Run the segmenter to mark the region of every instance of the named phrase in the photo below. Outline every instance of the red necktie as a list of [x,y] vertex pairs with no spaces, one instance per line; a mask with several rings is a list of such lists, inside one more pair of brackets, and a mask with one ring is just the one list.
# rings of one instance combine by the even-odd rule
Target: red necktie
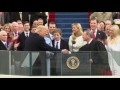
[[15,36],[17,36],[17,32],[15,32]]
[[95,31],[93,31],[92,39],[93,37],[94,41],[96,37],[95,36]]

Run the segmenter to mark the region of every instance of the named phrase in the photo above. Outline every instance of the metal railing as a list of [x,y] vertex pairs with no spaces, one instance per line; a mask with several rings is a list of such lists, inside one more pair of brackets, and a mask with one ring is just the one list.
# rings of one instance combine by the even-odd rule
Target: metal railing
[[43,52],[39,52],[17,51],[0,51],[0,74],[8,75],[12,75],[31,76],[120,76],[120,52],[80,52],[68,54],[63,54],[60,52],[48,52],[50,51]]

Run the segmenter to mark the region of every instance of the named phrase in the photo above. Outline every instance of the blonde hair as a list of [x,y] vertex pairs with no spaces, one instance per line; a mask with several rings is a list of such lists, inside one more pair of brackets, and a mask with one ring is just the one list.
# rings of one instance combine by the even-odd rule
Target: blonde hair
[[40,25],[36,28],[35,33],[37,33],[45,29],[47,27],[43,25]]
[[5,32],[7,35],[7,32],[3,30],[1,31],[0,32],[0,40],[2,36]]
[[77,28],[79,31],[79,33],[75,34],[76,33],[72,33],[72,39],[75,40],[78,34],[78,36],[81,36],[83,32],[83,31],[82,27],[80,23],[74,23],[71,25],[77,27]]
[[112,37],[111,35],[108,40],[111,44],[115,44],[118,39],[120,39],[120,29],[118,25],[112,25],[110,29],[111,30],[113,31],[114,36]]
[[[3,26],[3,30],[7,32],[9,35],[10,38],[14,38],[13,33],[11,29],[11,28],[10,24],[6,24]],[[8,32],[5,30],[5,27],[9,27],[10,31]]]
[[11,32],[11,28],[9,24],[4,24],[3,29],[4,31],[5,29],[5,27],[9,27],[9,28]]
[[114,36],[116,36],[120,35],[120,29],[118,25],[112,25],[110,29],[111,30],[113,30]]

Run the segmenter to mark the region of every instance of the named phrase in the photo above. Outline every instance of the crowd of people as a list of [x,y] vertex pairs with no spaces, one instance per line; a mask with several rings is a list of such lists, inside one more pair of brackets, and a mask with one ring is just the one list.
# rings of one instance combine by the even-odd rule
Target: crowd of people
[[[69,36],[69,41],[65,41],[63,37],[62,36],[62,30],[58,27],[57,26],[55,22],[48,22],[48,27],[44,25],[47,23],[47,16],[42,12],[22,12],[22,20],[21,17],[21,12],[0,12],[0,21],[1,25],[0,38],[0,50],[5,50],[26,51],[60,51],[64,54],[70,54],[71,52],[90,51],[98,51],[97,53],[92,53],[91,56],[90,62],[92,65],[92,75],[100,75],[102,74],[102,70],[111,71],[112,76],[113,75],[120,75],[120,66],[116,61],[112,55],[111,53],[107,53],[108,50],[108,52],[115,51],[120,51],[120,29],[119,25],[120,19],[120,13],[118,12],[113,12],[115,13],[109,12],[93,12],[90,17],[90,28],[83,31],[83,29],[81,23],[71,23],[71,27],[70,27],[72,31],[70,38]],[[105,51],[105,52],[100,53],[99,51]],[[31,18],[28,16],[31,15]],[[95,72],[97,71],[98,73]]]

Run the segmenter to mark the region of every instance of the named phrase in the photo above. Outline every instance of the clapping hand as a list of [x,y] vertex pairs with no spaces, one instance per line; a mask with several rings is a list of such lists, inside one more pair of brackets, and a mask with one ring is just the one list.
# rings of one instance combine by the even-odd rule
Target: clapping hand
[[92,65],[93,61],[93,60],[91,59],[89,60]]
[[14,36],[12,40],[13,41],[17,40],[18,38],[18,36]]
[[18,47],[20,43],[15,43],[14,45],[14,49],[18,50],[17,49],[17,47]]

